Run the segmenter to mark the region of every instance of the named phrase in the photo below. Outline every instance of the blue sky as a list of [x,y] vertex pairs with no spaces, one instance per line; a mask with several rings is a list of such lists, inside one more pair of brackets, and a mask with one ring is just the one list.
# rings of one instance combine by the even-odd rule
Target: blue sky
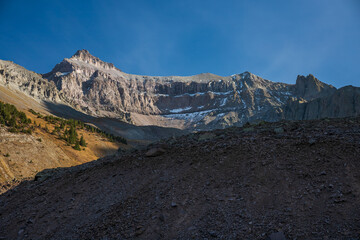
[[113,63],[125,72],[148,75],[192,75],[204,72],[209,72],[224,76],[249,71],[266,79],[294,84],[298,74],[306,75],[311,73],[321,80],[337,87],[348,85],[360,86],[360,0],[287,0],[282,1],[252,0],[236,1],[188,0],[174,1],[170,0],[94,1],[48,1],[36,1],[0,0],[0,59],[11,60],[31,70],[41,73],[49,72],[62,58],[70,57],[79,49],[86,49],[101,59]]

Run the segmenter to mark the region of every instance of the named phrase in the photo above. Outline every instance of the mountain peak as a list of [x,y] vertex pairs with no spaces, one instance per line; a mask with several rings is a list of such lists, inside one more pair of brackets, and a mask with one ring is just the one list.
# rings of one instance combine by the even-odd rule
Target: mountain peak
[[80,50],[77,50],[75,54],[70,58],[73,59],[79,60],[87,62],[90,60],[92,60],[94,62],[103,62],[98,58],[96,57],[91,54],[90,53],[88,50],[84,49]]
[[92,56],[88,50],[84,49],[80,50],[77,50],[76,53],[71,57],[75,57],[88,56]]
[[84,49],[76,51],[76,53],[69,59],[71,60],[75,60],[79,61],[92,65],[106,69],[113,69],[120,70],[116,68],[115,67],[112,63],[108,63],[101,60],[97,57],[93,56],[88,50]]
[[325,95],[336,90],[336,88],[330,85],[324,83],[319,80],[314,76],[311,74],[307,75],[309,76],[298,75],[296,80],[296,84],[295,85],[297,89],[297,93],[302,97],[308,100],[324,95]]

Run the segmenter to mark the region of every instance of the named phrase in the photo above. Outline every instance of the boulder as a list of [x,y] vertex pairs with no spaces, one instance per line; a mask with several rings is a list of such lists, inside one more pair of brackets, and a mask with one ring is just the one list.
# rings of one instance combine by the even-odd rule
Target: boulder
[[159,156],[165,153],[166,151],[162,148],[154,147],[156,148],[152,148],[145,153],[146,157],[154,157]]

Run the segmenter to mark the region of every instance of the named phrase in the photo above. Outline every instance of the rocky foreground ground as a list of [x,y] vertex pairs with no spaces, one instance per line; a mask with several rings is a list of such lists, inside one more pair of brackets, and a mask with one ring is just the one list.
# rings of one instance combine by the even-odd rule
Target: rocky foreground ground
[[124,153],[72,168],[56,170],[39,174],[35,181],[27,181],[0,196],[0,239],[264,239],[284,236],[288,239],[360,239],[360,118],[339,119],[295,122],[262,123],[241,128],[231,128],[209,132],[202,132],[168,140],[151,146],[147,149]]

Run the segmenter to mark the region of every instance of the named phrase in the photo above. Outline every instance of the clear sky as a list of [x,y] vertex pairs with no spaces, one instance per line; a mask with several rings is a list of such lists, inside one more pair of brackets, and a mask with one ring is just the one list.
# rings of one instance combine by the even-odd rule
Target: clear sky
[[249,71],[266,79],[294,84],[298,74],[306,75],[311,73],[321,80],[337,87],[348,85],[360,86],[360,0],[285,0],[281,1],[257,0],[138,0],[114,1],[38,0],[34,1],[0,0],[0,59],[12,61],[36,72],[43,73],[48,72],[64,58],[70,57],[79,49],[87,49],[94,55],[105,61],[114,63],[117,67],[128,73],[150,75],[192,75],[204,72],[209,72],[224,76]]

